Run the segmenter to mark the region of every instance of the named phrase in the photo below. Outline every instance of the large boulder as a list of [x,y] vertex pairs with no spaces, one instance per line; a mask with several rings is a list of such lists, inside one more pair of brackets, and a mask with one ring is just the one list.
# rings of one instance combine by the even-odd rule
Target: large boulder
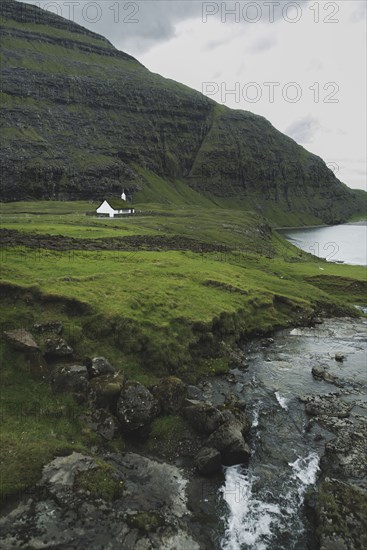
[[138,429],[151,423],[153,419],[157,416],[159,410],[158,403],[150,391],[141,384],[135,381],[129,381],[120,394],[117,404],[117,416],[121,424],[122,431],[130,432]]
[[103,357],[96,357],[92,359],[91,363],[88,367],[89,374],[91,378],[110,374],[114,374],[115,370],[107,359]]
[[220,452],[222,464],[229,466],[237,464],[247,463],[251,453],[250,449],[243,436],[243,426],[240,421],[234,420],[224,423],[212,433],[208,438],[205,446],[213,448]]
[[203,447],[196,456],[194,461],[195,465],[199,472],[203,475],[212,475],[216,473],[221,470],[221,454],[218,450],[211,448],[207,447]]
[[85,395],[88,389],[89,377],[88,372],[86,367],[81,365],[60,365],[54,370],[52,377],[52,384],[55,390],[61,392],[67,392]]
[[221,411],[212,405],[207,403],[195,400],[185,399],[184,415],[191,426],[199,433],[208,435],[215,431],[225,420]]
[[17,329],[9,331],[5,331],[4,334],[9,343],[16,349],[21,351],[30,352],[35,352],[39,351],[39,347],[30,333],[24,329]]
[[109,409],[114,415],[116,412],[117,402],[124,385],[125,381],[124,375],[121,373],[117,373],[111,375],[111,374],[99,376],[91,379],[89,385],[89,399],[95,408]]
[[252,425],[252,421],[243,410],[236,407],[227,408],[222,410],[222,417],[224,421],[223,424],[228,423],[232,423],[236,425],[240,430],[243,436],[248,435],[251,429]]
[[157,386],[155,386],[152,393],[158,401],[162,412],[167,415],[176,414],[182,409],[186,394],[186,386],[182,380],[176,377],[172,376],[162,379]]

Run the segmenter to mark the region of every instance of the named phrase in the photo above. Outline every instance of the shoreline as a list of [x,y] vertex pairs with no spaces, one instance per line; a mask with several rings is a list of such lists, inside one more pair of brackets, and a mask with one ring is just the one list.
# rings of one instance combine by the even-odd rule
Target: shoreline
[[355,221],[344,222],[339,224],[333,224],[327,225],[329,224],[314,225],[298,226],[294,226],[274,227],[273,230],[275,231],[298,230],[316,229],[321,228],[338,227],[344,225],[363,225],[367,224],[367,219],[363,220]]

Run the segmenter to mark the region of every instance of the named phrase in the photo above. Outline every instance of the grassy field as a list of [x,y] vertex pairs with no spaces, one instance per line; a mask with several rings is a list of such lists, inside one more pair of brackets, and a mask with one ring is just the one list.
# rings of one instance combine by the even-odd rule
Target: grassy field
[[[4,245],[1,250],[1,272],[2,306],[0,321],[1,334],[7,329],[23,327],[32,331],[33,324],[56,319],[64,324],[64,337],[75,350],[75,362],[82,362],[86,356],[104,355],[129,377],[151,386],[163,375],[175,373],[194,383],[200,376],[225,371],[229,364],[221,342],[234,343],[258,333],[267,333],[275,328],[301,322],[320,312],[358,314],[353,305],[366,303],[366,271],[363,267],[331,264],[300,251],[285,241],[261,219],[250,212],[205,206],[177,208],[146,203],[136,204],[137,216],[112,220],[87,215],[97,206],[92,203],[4,203],[1,208],[2,229],[21,231],[29,236],[51,236],[52,248]],[[3,339],[1,345],[1,402],[2,418],[1,451],[2,469],[1,494],[4,499],[26,490],[36,481],[43,465],[53,456],[74,449],[85,449],[97,440],[78,418],[82,408],[66,397],[52,393],[42,370],[21,352],[14,352]],[[121,238],[135,236],[170,237],[168,249],[96,250],[81,250],[77,247],[90,239]],[[217,244],[219,250],[201,253],[179,249],[182,235],[203,243]],[[74,237],[76,243],[68,250],[57,249],[58,236]]]

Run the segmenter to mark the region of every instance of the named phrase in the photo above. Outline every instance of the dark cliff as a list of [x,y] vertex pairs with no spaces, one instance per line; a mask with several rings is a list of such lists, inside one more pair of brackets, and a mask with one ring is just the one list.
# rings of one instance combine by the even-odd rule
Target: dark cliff
[[235,201],[271,214],[273,207],[284,212],[300,213],[328,223],[342,221],[360,210],[365,193],[353,191],[339,181],[323,161],[278,131],[265,119],[245,111],[235,111],[219,105],[194,90],[150,72],[132,57],[115,49],[106,39],[64,19],[35,7],[9,0],[1,2],[1,20],[2,146],[1,157],[2,173],[1,200],[7,201],[31,198],[74,199],[92,198],[99,199],[120,193],[123,186],[132,195],[140,192],[158,176],[172,186],[179,180],[217,203]]

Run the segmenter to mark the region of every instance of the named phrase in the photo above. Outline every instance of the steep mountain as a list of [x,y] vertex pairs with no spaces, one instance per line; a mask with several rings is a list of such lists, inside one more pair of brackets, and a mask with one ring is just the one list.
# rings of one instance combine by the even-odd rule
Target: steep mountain
[[163,202],[170,201],[170,192],[180,190],[178,194],[187,203],[196,203],[199,193],[215,204],[256,209],[271,218],[301,222],[339,222],[360,211],[367,194],[353,191],[339,181],[323,161],[278,131],[264,118],[245,111],[227,109],[186,86],[152,73],[131,56],[117,50],[105,39],[72,22],[36,7],[11,0],[1,0],[1,60],[2,148],[1,155],[2,175],[1,200],[10,201],[33,198],[52,199],[100,199],[120,194],[123,186],[133,200]]

